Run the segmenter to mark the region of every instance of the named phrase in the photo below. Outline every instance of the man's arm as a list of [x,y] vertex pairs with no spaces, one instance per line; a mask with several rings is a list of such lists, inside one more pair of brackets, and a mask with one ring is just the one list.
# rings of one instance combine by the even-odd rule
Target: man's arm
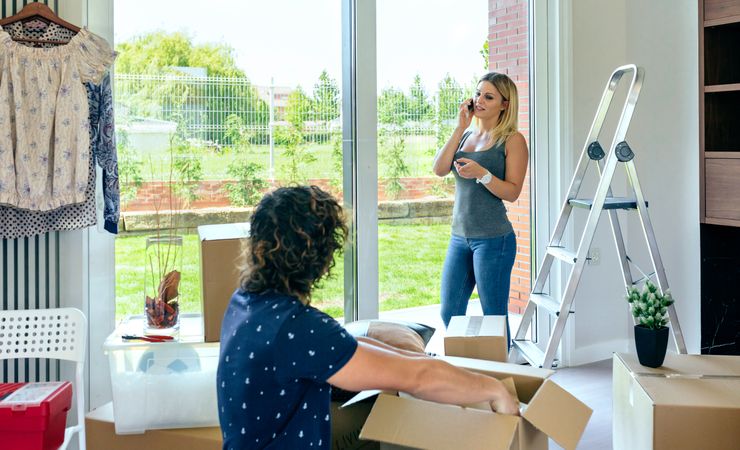
[[460,369],[443,361],[429,358],[408,357],[401,354],[359,341],[356,352],[345,366],[328,379],[329,383],[345,390],[356,391],[371,389],[385,389],[402,391],[424,400],[460,405],[488,401],[496,412],[511,414],[518,414],[518,403],[508,392],[500,381],[494,378]]

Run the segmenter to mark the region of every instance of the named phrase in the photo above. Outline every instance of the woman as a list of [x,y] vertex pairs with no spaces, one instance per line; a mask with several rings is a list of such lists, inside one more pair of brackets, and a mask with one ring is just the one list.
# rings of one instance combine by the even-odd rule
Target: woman
[[[482,77],[478,83],[474,98],[465,100],[460,106],[457,126],[449,140],[435,157],[433,169],[436,176],[445,176],[452,170],[457,181],[453,213],[452,234],[443,268],[441,294],[441,315],[446,327],[453,315],[465,315],[471,292],[477,287],[484,315],[507,315],[511,272],[516,255],[516,240],[511,223],[507,217],[503,201],[515,202],[521,193],[528,163],[527,143],[517,128],[518,108],[517,88],[510,78],[503,74],[492,72]],[[467,131],[474,116],[476,120],[476,130]]]
[[221,352],[217,375],[217,394],[224,449],[286,449],[329,448],[331,444],[330,384],[353,392],[368,389],[399,390],[427,400],[458,404],[489,401],[493,409],[503,413],[518,414],[518,404],[497,379],[463,370],[421,354],[407,353],[368,338],[354,338],[332,318],[310,306],[311,291],[319,280],[328,274],[334,262],[334,253],[341,248],[347,232],[341,208],[334,198],[317,187],[279,188],[263,198],[252,215],[250,234],[245,254],[247,265],[242,274],[241,288],[234,293],[224,318],[221,335]]

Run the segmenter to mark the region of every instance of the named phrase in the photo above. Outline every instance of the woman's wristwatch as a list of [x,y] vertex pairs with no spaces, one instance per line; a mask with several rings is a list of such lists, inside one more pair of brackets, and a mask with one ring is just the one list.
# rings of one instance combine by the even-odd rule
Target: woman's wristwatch
[[481,177],[476,179],[476,182],[481,184],[486,185],[491,182],[492,178],[492,174],[488,171]]

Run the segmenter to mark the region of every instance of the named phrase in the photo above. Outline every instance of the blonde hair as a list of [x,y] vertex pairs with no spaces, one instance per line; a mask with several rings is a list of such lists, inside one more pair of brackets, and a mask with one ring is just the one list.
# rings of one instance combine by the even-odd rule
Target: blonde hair
[[[518,131],[518,91],[516,86],[512,80],[505,74],[494,72],[490,72],[480,78],[479,82],[488,82],[494,85],[505,101],[508,101],[508,105],[502,113],[496,126],[490,132],[489,140],[487,146],[497,145],[503,143],[512,135]],[[480,120],[476,118],[476,127],[480,130]]]

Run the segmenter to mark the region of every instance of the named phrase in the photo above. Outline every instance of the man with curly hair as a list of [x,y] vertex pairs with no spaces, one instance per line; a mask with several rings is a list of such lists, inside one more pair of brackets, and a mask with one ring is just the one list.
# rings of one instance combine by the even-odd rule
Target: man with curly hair
[[318,281],[327,276],[334,263],[334,254],[342,249],[347,233],[342,208],[332,196],[315,186],[278,188],[265,196],[253,212],[240,288],[233,295],[223,321],[221,336],[221,352],[217,378],[218,403],[224,450],[331,448],[330,385],[347,390],[386,389],[407,392],[418,398],[445,403],[462,404],[489,401],[493,409],[501,413],[518,414],[518,404],[498,380],[457,368],[442,361],[400,350],[368,338],[355,339],[331,317],[310,306],[311,291]]

